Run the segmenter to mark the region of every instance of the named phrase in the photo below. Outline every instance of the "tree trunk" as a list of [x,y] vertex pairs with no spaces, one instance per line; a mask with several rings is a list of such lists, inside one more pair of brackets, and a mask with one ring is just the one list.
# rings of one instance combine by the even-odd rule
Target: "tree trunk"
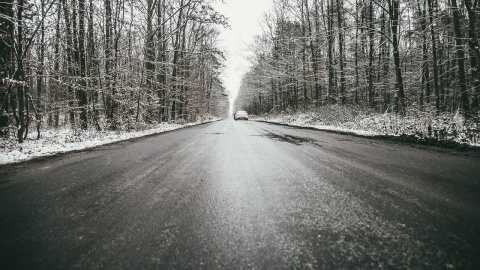
[[8,126],[8,116],[3,116],[5,110],[8,114],[9,108],[13,110],[14,114],[16,114],[15,109],[15,104],[10,102],[13,98],[14,94],[12,91],[12,84],[7,82],[5,79],[10,78],[14,72],[13,68],[14,64],[13,47],[14,49],[14,14],[13,10],[14,0],[9,0],[5,1],[0,1],[0,22],[0,32],[2,36],[0,39],[0,89],[7,89],[5,95],[0,96],[0,105],[1,103],[0,115],[7,121],[1,126]]
[[[73,41],[75,38],[73,34],[75,31],[72,26],[69,14],[69,9],[67,6],[67,0],[62,0],[63,11],[64,15],[66,35],[65,39],[66,39],[67,69],[67,73],[70,78],[74,78],[76,74],[75,73],[74,64],[75,54],[71,49],[74,48]],[[68,105],[69,121],[72,128],[74,127],[75,123],[75,118],[74,105],[75,107],[74,98],[74,90],[72,86],[72,82],[70,80],[68,83],[68,90],[69,100]]]
[[155,61],[154,38],[155,34],[153,30],[153,15],[155,10],[154,7],[154,0],[147,0],[146,33],[144,49],[145,68],[146,76],[147,112],[146,110],[145,120],[151,123],[153,119],[154,115],[153,111],[153,107],[151,106],[153,93],[155,85],[154,81],[155,79],[155,66],[154,61]]
[[[358,90],[360,85],[359,84],[359,62],[358,45],[359,31],[358,27],[356,27],[355,32],[354,50],[355,68],[355,79],[354,100],[354,104],[358,104]],[[357,25],[359,24],[358,11],[359,7],[358,2],[357,0],[355,2],[355,8],[357,9],[357,13],[355,15],[355,24]]]
[[[318,54],[320,53],[316,53],[316,49],[313,45],[313,37],[311,40],[311,47],[313,62],[314,71],[315,89],[315,94],[316,102],[317,106],[321,105],[322,95],[321,90],[321,86],[319,80],[319,66],[320,66]],[[316,47],[320,48],[319,47],[320,23],[318,5],[319,5],[318,0],[315,0],[315,33]]]
[[429,17],[430,29],[431,40],[432,46],[432,57],[433,63],[434,89],[436,100],[435,105],[436,103],[436,107],[437,115],[438,115],[440,111],[440,96],[439,77],[438,62],[437,57],[436,38],[435,31],[433,23],[433,0],[427,0]]
[[158,29],[157,34],[157,61],[160,65],[158,74],[157,79],[159,85],[158,89],[159,107],[159,114],[158,118],[159,122],[167,122],[166,101],[166,91],[167,87],[166,82],[166,64],[167,60],[166,49],[167,48],[166,39],[164,40],[165,29],[165,25],[163,21],[165,17],[165,0],[159,0],[158,7],[157,16],[157,25]]
[[480,96],[480,45],[478,39],[476,25],[477,27],[477,19],[476,17],[479,11],[480,1],[476,0],[465,0],[464,2],[466,7],[469,20],[469,40],[468,44],[469,48],[470,56],[471,73],[473,90],[472,111],[478,112],[479,108]]
[[56,129],[59,126],[60,114],[59,98],[60,92],[60,83],[58,83],[60,80],[60,57],[61,59],[60,50],[61,34],[60,30],[61,18],[61,7],[58,7],[57,14],[57,18],[55,34],[54,57],[55,58],[54,62],[55,84],[58,86],[54,89],[53,100],[54,105],[53,108],[53,124]]
[[400,0],[391,0],[391,3],[389,0],[389,11],[391,23],[392,38],[393,52],[395,68],[396,80],[398,91],[398,100],[399,98],[398,108],[401,115],[405,115],[406,111],[405,110],[405,96],[401,64],[399,48],[399,12]]
[[373,68],[374,58],[374,34],[375,36],[374,22],[373,3],[371,0],[370,2],[368,14],[369,29],[368,33],[369,41],[369,46],[368,69],[368,103],[370,108],[374,108],[375,107],[374,100],[374,87],[373,89],[374,84],[373,80],[374,78],[373,76],[374,72]]
[[[302,78],[303,100],[303,109],[305,112],[307,105],[308,101],[307,84],[306,85],[307,79],[307,63],[306,58],[307,44],[306,39],[302,39]],[[301,22],[302,36],[306,37],[307,35],[306,24],[307,22],[305,13],[308,13],[308,6],[305,8],[304,0],[302,0],[301,7],[301,16],[302,20]]]
[[[417,0],[418,13],[420,20],[422,31],[422,89],[425,85],[425,91],[426,101],[427,107],[430,103],[430,97],[431,93],[429,72],[428,57],[427,31],[426,30],[426,16],[427,18],[425,4],[426,0],[424,2],[424,7],[423,11],[419,0]],[[420,102],[420,105],[423,105],[423,102]],[[423,95],[423,90],[422,93]]]
[[334,103],[334,74],[333,51],[334,42],[333,23],[333,0],[328,0],[327,9],[327,27],[328,49],[328,90],[327,97],[328,103]]
[[[92,86],[96,86],[99,82],[97,79],[98,74],[97,69],[99,62],[96,58],[97,56],[95,48],[94,29],[94,24],[93,17],[94,11],[93,4],[93,0],[89,0],[88,30],[87,53],[88,54],[87,69],[89,71],[87,76],[90,78]],[[95,127],[97,131],[101,131],[99,111],[98,113],[97,104],[99,97],[98,91],[96,87],[92,89],[91,103],[92,109],[92,116]]]
[[19,126],[17,133],[17,138],[19,143],[23,143],[24,139],[24,133],[26,129],[25,114],[25,87],[23,83],[24,81],[24,73],[23,58],[24,54],[23,47],[23,27],[24,23],[23,19],[24,1],[22,0],[18,0],[17,3],[17,59],[16,57],[17,65],[14,80],[19,82],[16,87],[17,89],[17,93]]
[[339,38],[338,42],[339,50],[339,60],[340,86],[339,93],[340,99],[342,104],[345,103],[345,91],[346,85],[344,69],[344,51],[343,24],[343,17],[342,12],[344,8],[343,9],[343,4],[342,0],[337,0],[337,16],[338,34]]
[[112,61],[113,55],[112,51],[113,47],[113,42],[112,38],[113,32],[112,13],[111,0],[104,0],[105,10],[105,71],[106,81],[105,85],[107,94],[106,95],[105,106],[104,104],[106,117],[109,124],[109,129],[116,129],[116,124],[114,120],[115,106],[115,89],[112,85]]
[[80,83],[79,81],[80,88],[77,92],[78,96],[78,103],[80,110],[80,127],[85,130],[87,129],[87,119],[88,121],[87,112],[87,105],[86,82],[86,69],[85,42],[85,0],[79,0],[79,24],[78,45],[78,49],[80,72]]
[[177,21],[176,27],[177,31],[175,36],[174,51],[172,66],[173,66],[172,71],[172,88],[171,103],[172,101],[170,120],[175,122],[176,118],[176,110],[178,83],[177,73],[178,71],[178,65],[180,53],[180,45],[181,31],[180,31],[182,23],[183,15],[183,10],[184,0],[181,0],[180,5],[180,9]]
[[459,11],[457,5],[456,0],[451,0],[450,4],[451,4],[453,18],[455,37],[456,49],[457,61],[459,70],[458,77],[459,81],[460,89],[461,102],[463,111],[466,117],[468,118],[470,113],[469,103],[469,99],[466,84],[465,59],[465,54],[463,48],[463,44],[462,42],[463,36],[461,32],[460,19]]
[[[42,96],[43,88],[44,66],[45,50],[45,25],[43,19],[40,23],[40,31],[41,31],[39,39],[39,45],[40,47],[38,53],[38,61],[39,61],[37,69],[36,88],[37,86],[37,106],[38,110],[41,110],[42,104],[41,100]],[[45,11],[45,0],[41,0],[41,13],[43,18],[46,16]]]

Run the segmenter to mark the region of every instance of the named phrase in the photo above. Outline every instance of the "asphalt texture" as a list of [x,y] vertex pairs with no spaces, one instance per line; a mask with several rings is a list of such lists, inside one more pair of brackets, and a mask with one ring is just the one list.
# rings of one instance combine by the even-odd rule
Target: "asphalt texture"
[[333,133],[287,127],[259,122],[229,119],[93,149],[19,164],[0,167],[0,269],[359,269],[480,269],[480,158],[462,153]]

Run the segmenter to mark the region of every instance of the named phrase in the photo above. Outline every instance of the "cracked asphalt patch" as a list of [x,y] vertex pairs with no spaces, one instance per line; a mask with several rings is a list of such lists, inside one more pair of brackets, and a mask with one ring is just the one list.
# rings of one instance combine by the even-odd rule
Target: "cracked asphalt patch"
[[282,134],[277,134],[269,132],[264,135],[266,137],[277,140],[290,143],[297,145],[301,145],[301,144],[314,141],[310,138],[294,136],[290,135]]

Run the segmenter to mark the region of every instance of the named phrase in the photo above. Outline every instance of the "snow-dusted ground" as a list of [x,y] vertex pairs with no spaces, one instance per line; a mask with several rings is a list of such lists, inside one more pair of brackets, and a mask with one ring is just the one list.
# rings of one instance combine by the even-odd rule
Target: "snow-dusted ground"
[[176,124],[162,123],[148,128],[144,130],[126,131],[107,131],[85,130],[73,130],[67,129],[42,131],[40,140],[36,139],[37,133],[33,131],[30,132],[28,137],[23,143],[19,144],[14,138],[10,139],[6,139],[0,138],[0,164],[9,164],[29,160],[38,157],[49,156],[70,151],[80,150],[102,145],[164,132],[195,125],[218,120],[220,119],[211,119],[207,121],[201,121],[185,124]]
[[318,129],[350,133],[365,136],[377,136],[404,137],[411,141],[425,142],[433,144],[455,143],[459,145],[464,145],[480,147],[480,128],[479,124],[471,121],[466,121],[459,113],[447,115],[448,114],[438,116],[427,113],[420,113],[410,112],[403,117],[393,113],[385,113],[383,114],[366,112],[343,106],[330,106],[318,110],[314,112],[287,114],[256,116],[250,118],[258,120],[283,124],[300,127],[308,127]]

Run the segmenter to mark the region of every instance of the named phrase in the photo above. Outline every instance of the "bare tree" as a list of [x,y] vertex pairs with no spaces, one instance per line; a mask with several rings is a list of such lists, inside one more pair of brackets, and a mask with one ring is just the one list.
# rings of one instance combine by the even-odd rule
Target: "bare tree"
[[452,9],[453,22],[454,26],[455,37],[457,60],[458,64],[459,78],[460,92],[462,107],[464,112],[468,117],[470,112],[469,99],[466,84],[465,59],[465,54],[463,48],[463,36],[461,31],[459,10],[457,5],[456,0],[450,0],[450,4]]

